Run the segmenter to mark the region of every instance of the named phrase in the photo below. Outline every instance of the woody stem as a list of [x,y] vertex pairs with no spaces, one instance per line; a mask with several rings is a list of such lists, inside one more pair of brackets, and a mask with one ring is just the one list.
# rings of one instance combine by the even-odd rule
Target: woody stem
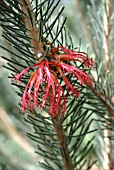
[[22,12],[23,10],[25,14],[24,17],[24,21],[27,31],[28,35],[30,39],[30,43],[33,49],[34,56],[36,56],[39,50],[42,54],[43,56],[45,53],[44,49],[43,48],[42,42],[40,41],[39,40],[39,34],[36,23],[35,18],[34,11],[33,13],[32,7],[30,3],[30,0],[26,0],[26,4],[24,0],[19,0],[21,6]]
[[[110,0],[105,0],[106,14],[104,17],[104,28],[106,40],[105,41],[105,46],[104,50],[105,54],[105,68],[107,74],[110,68],[111,63],[110,52],[110,42],[111,26],[111,22],[110,24],[111,16],[111,4]],[[104,130],[104,135],[105,139],[104,137],[105,146],[104,161],[105,162],[104,165],[104,169],[107,170],[111,170],[112,168],[112,164],[111,149],[111,143],[109,138],[107,137],[110,136],[111,133],[110,128],[106,128],[108,129]],[[110,107],[108,107],[108,110],[110,114],[111,112]],[[106,115],[106,118],[109,118],[109,115]],[[109,127],[108,123],[110,122],[107,122],[107,127]],[[114,111],[113,112],[114,114]]]
[[62,158],[62,161],[64,166],[64,170],[74,170],[71,157],[70,156],[68,147],[65,140],[66,140],[65,137],[66,139],[65,134],[65,132],[63,128],[60,124],[60,123],[56,118],[56,121],[54,122],[56,122],[54,126],[54,129],[56,133],[58,141],[60,141],[59,145],[58,143],[59,146]]

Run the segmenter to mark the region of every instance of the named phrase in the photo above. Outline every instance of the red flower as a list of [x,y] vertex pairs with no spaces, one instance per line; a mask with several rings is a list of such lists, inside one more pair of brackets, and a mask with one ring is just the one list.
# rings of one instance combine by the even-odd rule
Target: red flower
[[68,48],[62,47],[61,46],[57,48],[53,48],[55,49],[51,51],[57,52],[56,51],[62,52],[62,54],[60,54],[60,60],[65,61],[65,60],[68,61],[74,60],[80,62],[84,64],[84,66],[85,66],[89,68],[94,68],[95,64],[96,64],[92,59],[88,58],[88,57],[87,53],[83,52],[79,52],[67,49]]
[[[49,54],[52,59],[52,61],[47,61],[49,60],[44,59],[38,63],[35,64],[26,68],[16,75],[15,78],[16,81],[20,79],[21,77],[27,73],[28,73],[31,68],[35,70],[31,73],[31,74],[30,78],[24,90],[24,92],[22,96],[21,109],[22,112],[29,109],[34,110],[37,106],[39,107],[48,109],[49,114],[53,117],[62,114],[63,116],[66,110],[66,100],[70,93],[71,91],[77,98],[79,94],[77,91],[75,87],[74,88],[68,79],[67,80],[66,74],[68,74],[77,77],[77,81],[78,81],[84,86],[85,84],[92,85],[92,81],[88,74],[73,65],[70,61],[74,60],[82,63],[83,62],[85,66],[90,67],[94,67],[95,62],[94,64],[93,60],[88,58],[86,53],[78,52],[73,51],[63,47],[59,47],[57,48],[53,48]],[[60,82],[61,78],[62,78],[66,86],[66,89],[64,90]],[[65,61],[70,62],[68,63],[70,64],[66,64]]]
[[54,72],[54,71],[50,69],[49,64],[50,63],[46,60],[42,60],[42,61],[27,68],[23,70],[15,76],[15,80],[19,80],[22,76],[23,74],[27,73],[29,69],[36,67],[37,67],[33,73],[32,73],[30,78],[26,86],[22,97],[21,110],[22,112],[28,109],[32,110],[38,106],[42,108],[46,107],[46,105],[49,105],[49,110],[48,108],[49,114],[53,117],[57,116],[56,115],[56,113],[64,114],[64,113],[66,109],[66,98],[64,94],[64,92],[58,78]]

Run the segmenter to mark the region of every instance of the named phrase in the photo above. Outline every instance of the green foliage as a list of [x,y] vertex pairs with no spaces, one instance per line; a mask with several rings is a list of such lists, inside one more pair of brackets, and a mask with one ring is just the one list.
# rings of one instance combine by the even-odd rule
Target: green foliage
[[[63,162],[63,158],[68,162],[66,152],[68,147],[70,158],[71,156],[73,166],[75,170],[91,169],[93,165],[97,163],[100,167],[103,167],[103,161],[102,154],[105,149],[105,145],[104,141],[103,136],[104,129],[113,131],[113,118],[111,117],[114,111],[114,103],[112,102],[112,98],[114,94],[114,89],[110,77],[112,73],[105,75],[105,71],[104,66],[101,62],[102,62],[104,56],[103,45],[102,43],[104,34],[103,29],[103,20],[101,14],[97,18],[96,15],[97,8],[92,0],[89,9],[89,17],[92,18],[94,17],[94,22],[92,22],[92,27],[91,31],[93,31],[95,42],[94,54],[97,54],[96,59],[98,62],[96,69],[93,71],[97,74],[97,78],[93,88],[89,87],[83,87],[78,83],[76,79],[72,78],[71,76],[67,76],[70,82],[78,88],[80,95],[78,99],[75,99],[72,95],[67,102],[67,110],[65,114],[64,118],[60,118],[58,122],[55,122],[53,118],[49,117],[47,113],[39,109],[34,111],[34,115],[27,114],[29,115],[25,119],[25,121],[32,125],[35,134],[27,133],[27,136],[36,142],[37,146],[36,153],[43,157],[43,162],[40,162],[40,166],[44,169],[49,170],[60,170],[65,169]],[[5,1],[1,0],[0,5],[1,19],[1,26],[3,29],[3,36],[9,43],[13,52],[2,45],[0,45],[3,49],[12,54],[11,58],[1,56],[8,61],[6,68],[11,71],[11,78],[13,78],[14,74],[25,68],[29,65],[33,64],[36,62],[34,57],[33,48],[30,41],[31,39],[28,34],[24,20],[26,16],[20,5],[19,0],[9,0]],[[50,50],[51,46],[53,45],[57,47],[58,45],[67,47],[71,49],[75,49],[71,36],[65,25],[66,17],[61,17],[64,7],[57,11],[59,4],[60,0],[56,1],[52,0],[39,1],[35,0],[36,1],[31,1],[32,9],[35,15],[36,24],[39,31],[39,41],[41,41],[45,50],[45,51]],[[60,146],[61,141],[58,140],[57,132],[55,130],[55,126],[59,123],[60,131],[59,131],[61,135],[64,130],[65,138],[65,142],[63,147]],[[11,83],[19,87],[18,95],[22,96],[25,85],[28,81],[29,77],[21,79],[23,83],[19,84]],[[28,7],[29,18],[30,22],[33,28],[34,23],[30,9]],[[113,139],[113,132],[110,136],[106,136]],[[98,6],[104,9],[104,4]],[[78,66],[80,69],[84,69],[82,65]],[[47,45],[47,39],[51,43]],[[25,4],[27,7],[26,0],[24,0]],[[109,117],[106,116],[108,112]],[[76,67],[77,67],[77,63],[75,63]],[[64,83],[63,88],[65,89]]]

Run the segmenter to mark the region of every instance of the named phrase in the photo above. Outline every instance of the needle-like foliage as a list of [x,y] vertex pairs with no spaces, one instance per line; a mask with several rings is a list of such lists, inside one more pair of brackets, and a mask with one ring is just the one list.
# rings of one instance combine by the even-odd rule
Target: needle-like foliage
[[[111,116],[114,116],[113,105],[111,99],[113,95],[113,90],[108,81],[108,75],[105,79],[105,88],[103,88],[102,83],[103,81],[101,73],[101,67],[97,68],[93,71],[97,73],[97,80],[94,79],[94,75],[90,77],[90,69],[95,67],[95,62],[85,53],[80,51],[74,47],[72,38],[65,25],[66,21],[66,17],[62,17],[63,7],[58,10],[60,1],[48,0],[41,1],[39,0],[0,0],[0,18],[1,22],[0,24],[3,29],[3,37],[6,39],[13,50],[10,50],[4,46],[0,45],[3,49],[12,54],[12,58],[9,58],[2,56],[8,63],[4,67],[11,71],[12,84],[19,88],[18,94],[22,99],[20,108],[26,112],[28,112],[27,118],[23,119],[27,122],[32,125],[35,134],[27,133],[27,136],[36,142],[37,147],[35,152],[43,158],[43,161],[39,163],[43,170],[84,170],[92,169],[94,164],[101,164],[95,155],[93,157],[92,152],[95,148],[95,143],[100,133],[103,135],[103,129],[113,130],[112,126],[113,120]],[[101,27],[100,23],[98,23],[98,27]],[[104,28],[99,28],[100,32]],[[98,151],[94,154],[97,155]],[[112,138],[111,134],[109,137]]]

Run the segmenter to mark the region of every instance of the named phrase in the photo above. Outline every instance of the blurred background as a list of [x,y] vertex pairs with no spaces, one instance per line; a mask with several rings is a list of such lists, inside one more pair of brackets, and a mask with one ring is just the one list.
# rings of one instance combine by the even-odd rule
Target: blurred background
[[[10,169],[15,170],[39,170],[42,168],[38,167],[38,161],[42,161],[42,158],[33,152],[36,150],[35,143],[30,140],[26,135],[27,132],[33,132],[33,128],[22,119],[27,115],[22,115],[19,110],[19,106],[18,104],[20,100],[15,91],[18,89],[11,85],[11,79],[7,78],[10,76],[10,71],[1,66],[7,64],[6,61],[0,58],[0,161],[1,165],[0,170],[2,169],[6,170]],[[79,47],[81,44],[81,51],[87,51],[89,46],[89,53],[92,58],[96,57],[99,61],[103,60],[102,47],[102,38],[99,42],[99,50],[94,44],[96,39],[92,36],[96,34],[93,30],[97,28],[97,25],[94,29],[94,19],[93,18],[94,14],[101,10],[102,6],[99,0],[95,0],[93,5],[90,0],[82,1],[84,0],[61,0],[59,7],[62,5],[66,7],[62,15],[68,17],[66,25],[70,32],[73,38],[73,42],[75,47]],[[0,43],[6,47],[10,50],[12,50],[7,41],[1,36],[3,31],[0,27]],[[8,53],[2,49],[0,49],[0,56],[10,57]],[[89,25],[92,21],[93,27]],[[95,19],[99,22],[98,18]],[[91,15],[92,11],[94,13]],[[101,25],[102,27],[102,22]],[[98,56],[99,53],[99,58]]]

